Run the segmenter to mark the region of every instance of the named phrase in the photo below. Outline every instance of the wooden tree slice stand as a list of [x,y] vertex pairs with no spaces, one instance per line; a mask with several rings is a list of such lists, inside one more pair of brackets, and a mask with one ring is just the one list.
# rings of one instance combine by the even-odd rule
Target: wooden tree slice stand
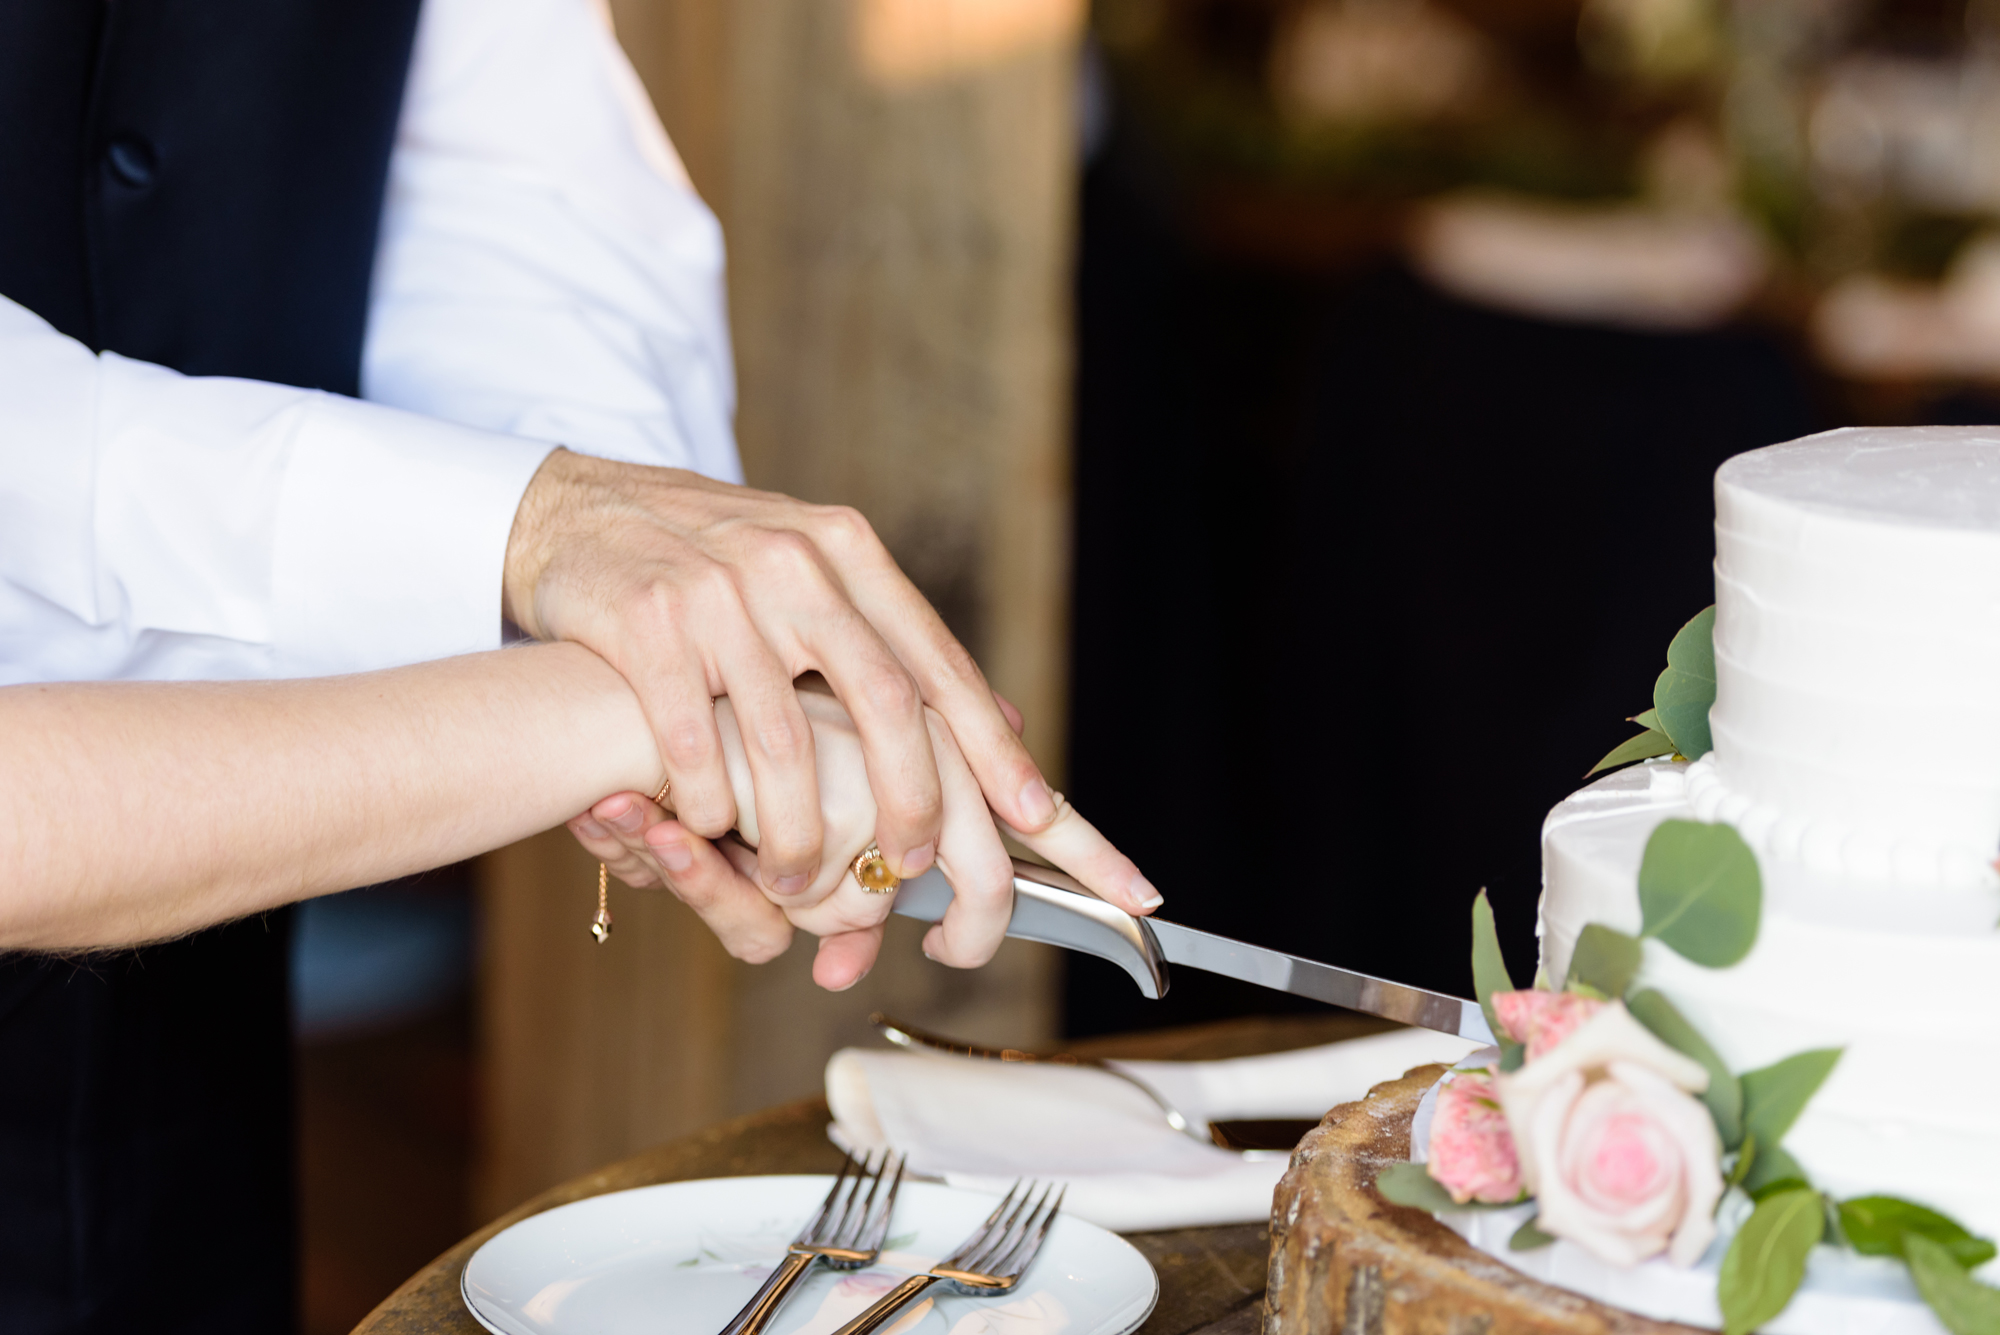
[[1376,1087],[1361,1101],[1337,1106],[1299,1145],[1274,1197],[1264,1335],[1695,1335],[1696,1328],[1651,1320],[1532,1279],[1471,1246],[1424,1211],[1387,1204],[1372,1185],[1381,1168],[1409,1159],[1411,1121],[1423,1094],[1446,1070],[1429,1064]]

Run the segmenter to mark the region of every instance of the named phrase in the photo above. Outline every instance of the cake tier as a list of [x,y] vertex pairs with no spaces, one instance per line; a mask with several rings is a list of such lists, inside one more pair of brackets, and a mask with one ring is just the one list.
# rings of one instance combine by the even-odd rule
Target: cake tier
[[[1738,825],[1754,848],[1776,860],[1918,894],[1937,925],[1962,925],[1964,905],[1932,904],[1941,896],[2000,888],[1990,864],[2000,846],[2000,656],[2000,431],[1976,428],[1844,429],[1736,456],[1717,473],[1717,700],[1711,715],[1714,749],[1704,804]],[[2000,899],[1983,904],[1989,926]]]
[[[1796,877],[1791,896],[1767,892],[1759,936],[1751,953],[1732,969],[1710,970],[1690,963],[1656,941],[1648,941],[1637,986],[1659,988],[1738,1073],[1810,1048],[1842,1046],[1846,1053],[1784,1141],[1818,1186],[1840,1196],[1887,1192],[1939,1208],[1986,1237],[2000,1233],[2000,1063],[2000,938],[1990,918],[1971,932],[1911,931],[1894,898],[1877,900],[1874,926],[1814,915],[1822,900],[1864,903],[1864,895],[1837,881]],[[1564,978],[1578,933],[1592,921],[1635,934],[1642,927],[1636,880],[1646,840],[1662,819],[1696,818],[1686,766],[1655,761],[1614,774],[1580,791],[1551,811],[1543,832],[1542,962],[1550,978]]]

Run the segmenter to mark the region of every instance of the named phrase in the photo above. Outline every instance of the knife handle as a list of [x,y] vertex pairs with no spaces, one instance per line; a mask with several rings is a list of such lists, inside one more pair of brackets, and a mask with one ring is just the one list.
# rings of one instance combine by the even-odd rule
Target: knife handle
[[[1014,909],[1005,935],[1094,955],[1115,964],[1131,976],[1145,997],[1156,1000],[1167,993],[1170,981],[1166,958],[1152,929],[1143,918],[1137,918],[1092,894],[1073,878],[1061,872],[1016,858],[1014,862]],[[936,865],[921,875],[903,882],[898,890],[893,912],[927,922],[939,922],[952,901],[953,889]]]

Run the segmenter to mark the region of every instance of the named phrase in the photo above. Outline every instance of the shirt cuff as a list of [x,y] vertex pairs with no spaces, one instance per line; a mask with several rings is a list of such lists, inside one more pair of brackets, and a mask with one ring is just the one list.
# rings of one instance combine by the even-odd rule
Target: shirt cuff
[[529,483],[554,445],[481,430],[357,400],[321,394],[315,397],[294,440],[279,500],[273,566],[276,664],[279,676],[306,676],[361,671],[495,648],[502,642],[504,554],[515,513]]

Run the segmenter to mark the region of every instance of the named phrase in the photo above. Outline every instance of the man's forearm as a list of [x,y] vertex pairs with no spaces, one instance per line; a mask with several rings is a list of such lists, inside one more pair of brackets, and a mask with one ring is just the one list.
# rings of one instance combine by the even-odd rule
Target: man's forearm
[[50,685],[0,691],[0,948],[64,950],[123,945],[172,936],[292,901],[442,865],[554,826],[612,791],[657,788],[661,771],[644,717],[620,676],[581,646],[530,646],[360,676],[274,683]]

